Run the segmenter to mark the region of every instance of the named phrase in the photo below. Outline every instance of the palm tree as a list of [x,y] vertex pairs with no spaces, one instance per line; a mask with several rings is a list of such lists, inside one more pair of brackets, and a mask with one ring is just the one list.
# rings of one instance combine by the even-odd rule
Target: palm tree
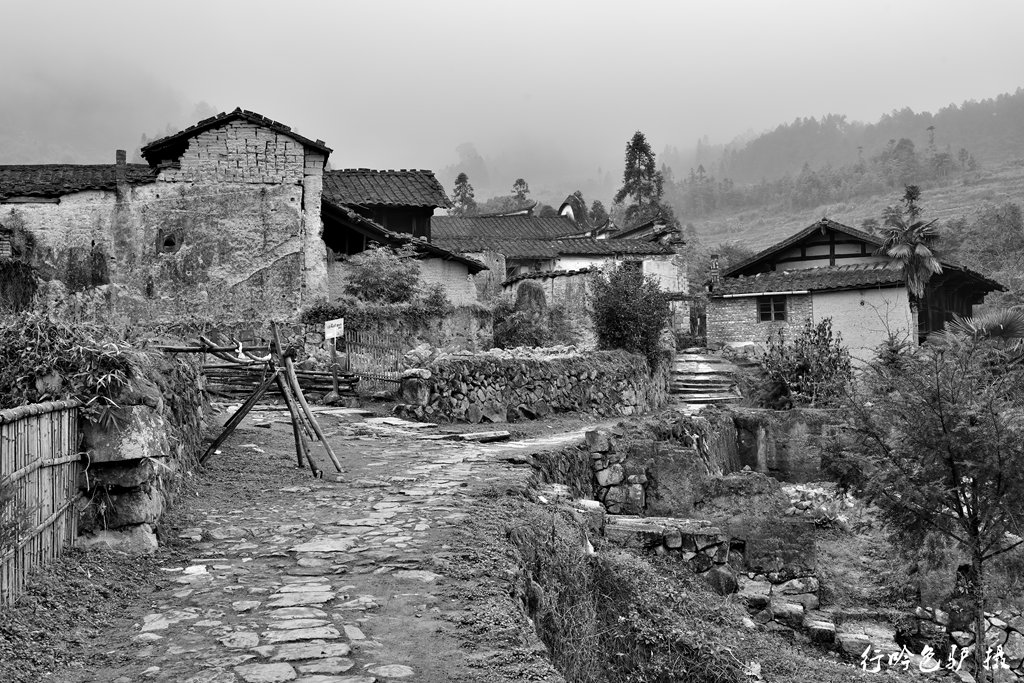
[[934,252],[934,247],[939,238],[939,232],[935,226],[936,220],[926,222],[918,219],[922,211],[917,202],[921,191],[916,185],[908,185],[901,201],[903,206],[888,206],[883,214],[884,224],[878,231],[884,242],[876,252],[888,256],[894,269],[902,270],[913,306],[924,296],[926,285],[931,276],[942,273],[942,266]]
[[988,339],[997,342],[1002,348],[1011,349],[1019,349],[1024,346],[1024,310],[1016,309],[998,309],[983,313],[977,316],[965,318],[957,316],[947,326],[948,331],[953,334],[976,339]]

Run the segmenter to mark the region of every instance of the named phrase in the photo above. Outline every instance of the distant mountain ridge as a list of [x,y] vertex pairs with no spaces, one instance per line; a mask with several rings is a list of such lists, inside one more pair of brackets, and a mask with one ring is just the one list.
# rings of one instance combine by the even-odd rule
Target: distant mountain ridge
[[891,140],[910,139],[921,150],[929,146],[954,153],[964,147],[982,163],[1003,163],[1024,157],[1024,88],[1019,88],[1013,93],[1001,94],[992,98],[949,105],[935,112],[918,112],[905,108],[884,115],[875,123],[850,122],[844,114],[829,114],[820,118],[799,118],[758,136],[723,145],[713,145],[700,140],[695,149],[682,152],[675,148],[666,149],[660,160],[679,176],[702,164],[707,172],[740,184],[751,184],[799,173],[805,164],[815,169],[829,166],[838,167],[857,163],[861,159],[882,153]]

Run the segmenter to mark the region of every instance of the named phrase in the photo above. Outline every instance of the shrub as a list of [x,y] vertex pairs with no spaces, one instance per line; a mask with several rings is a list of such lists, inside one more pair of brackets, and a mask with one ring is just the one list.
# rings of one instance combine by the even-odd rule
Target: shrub
[[783,408],[795,405],[818,406],[835,404],[843,395],[852,377],[852,367],[849,353],[842,344],[841,335],[833,335],[831,318],[826,318],[815,325],[808,320],[791,342],[786,340],[784,330],[780,328],[769,337],[767,349],[760,362],[770,385],[768,394],[776,404],[768,407]]
[[349,266],[349,274],[344,289],[346,294],[367,301],[392,304],[409,302],[417,295],[419,281],[419,266],[414,257],[414,252],[408,249],[395,250],[388,247],[372,247],[347,259]]
[[620,349],[646,356],[653,371],[660,361],[660,334],[671,314],[668,299],[655,280],[634,269],[618,268],[607,275],[602,274],[593,279],[591,295],[592,312],[599,349]]

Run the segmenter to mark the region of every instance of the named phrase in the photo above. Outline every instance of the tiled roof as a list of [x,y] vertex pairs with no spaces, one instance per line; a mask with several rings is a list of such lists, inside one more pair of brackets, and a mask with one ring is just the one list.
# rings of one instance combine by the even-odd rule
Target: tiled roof
[[904,281],[902,273],[885,263],[832,266],[761,273],[757,275],[722,278],[711,294],[712,298],[732,294],[749,294],[775,292],[836,290],[899,285]]
[[443,188],[432,172],[428,170],[395,170],[345,169],[325,172],[323,186],[324,197],[337,204],[372,206],[450,207],[450,203]]
[[523,280],[538,280],[551,279],[560,277],[580,275],[597,272],[601,269],[592,266],[583,268],[570,270],[541,271],[522,273],[511,277],[502,282],[502,286],[507,286]]
[[[0,200],[23,196],[51,198],[87,190],[115,190],[117,168],[116,164],[90,165],[49,164],[47,165],[0,165]],[[131,184],[155,182],[157,170],[145,164],[125,164],[125,180]]]
[[408,234],[391,231],[372,220],[360,215],[354,209],[325,200],[322,205],[324,217],[329,219],[333,216],[337,219],[347,220],[374,236],[377,240],[390,246],[408,246],[421,254],[459,262],[467,265],[470,274],[475,274],[483,270],[488,270],[487,266],[477,260],[449,250],[441,246],[415,238]]
[[[869,233],[856,229],[826,218],[823,218],[788,238],[731,267],[722,273],[722,283],[737,279],[735,273],[748,272],[763,266],[762,261],[769,261],[771,257],[800,242],[817,231],[832,230],[845,234],[877,248],[883,245],[882,239]],[[1006,291],[1004,286],[980,273],[958,263],[942,260],[940,262],[944,271],[958,271],[990,290]],[[872,266],[834,266],[810,269],[801,271],[797,270],[787,271],[791,273],[804,273],[816,271],[829,271],[842,272],[868,269]],[[827,288],[842,289],[847,285],[841,285],[834,287],[822,287]],[[758,275],[768,276],[777,274],[773,272]],[[882,263],[881,267],[886,268],[887,264]],[[753,279],[749,274],[746,279]],[[889,270],[894,273],[899,271]]]
[[432,242],[448,249],[462,253],[475,253],[490,251],[503,254],[507,257],[545,259],[560,256],[574,256],[661,255],[674,254],[673,249],[667,245],[639,240],[600,240],[589,238],[530,240],[481,238],[438,238],[435,231]]
[[581,228],[574,222],[563,216],[556,216],[543,218],[523,215],[479,217],[433,216],[431,223],[431,234],[434,239],[481,238],[508,240],[522,240],[555,239],[578,234]]
[[[293,131],[290,127],[255,112],[238,108],[229,113],[224,112],[203,120],[175,134],[151,142],[141,149],[142,156],[152,164],[170,156],[177,156],[176,150],[189,139],[202,132],[222,126],[234,120],[244,120],[287,136],[305,146],[319,151],[328,156],[332,150],[321,140],[311,140]],[[172,150],[171,154],[165,154],[166,150]]]

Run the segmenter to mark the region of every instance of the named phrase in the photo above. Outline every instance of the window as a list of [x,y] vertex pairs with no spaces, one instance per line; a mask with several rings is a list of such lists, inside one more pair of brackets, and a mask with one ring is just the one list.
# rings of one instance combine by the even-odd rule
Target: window
[[786,321],[786,296],[768,296],[758,297],[757,301],[758,313],[758,318],[760,322],[780,321]]

